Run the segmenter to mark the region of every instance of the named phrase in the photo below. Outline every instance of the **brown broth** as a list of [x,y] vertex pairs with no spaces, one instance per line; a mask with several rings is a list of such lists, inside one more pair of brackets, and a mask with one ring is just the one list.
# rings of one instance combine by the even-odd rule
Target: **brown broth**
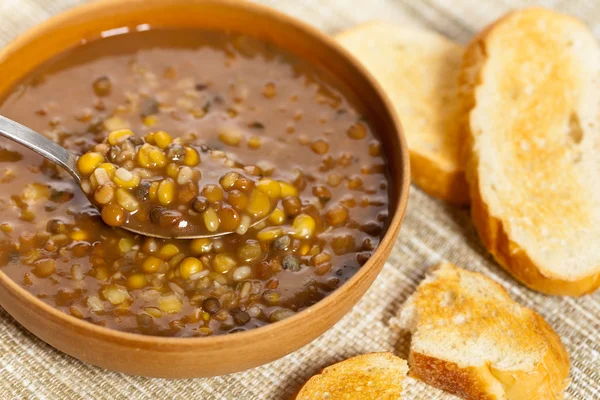
[[[125,255],[118,250],[121,238],[129,240],[143,252],[168,242],[154,242],[105,225],[70,176],[31,152],[7,140],[0,141],[0,205],[2,270],[31,293],[60,310],[96,324],[123,331],[166,336],[194,336],[234,332],[266,324],[310,306],[350,278],[372,253],[384,232],[388,214],[387,164],[363,106],[343,85],[327,73],[267,44],[244,36],[195,30],[153,30],[99,39],[65,52],[29,75],[0,105],[0,113],[28,126],[81,155],[106,138],[111,130],[128,127],[140,137],[160,129],[187,142],[225,151],[234,160],[270,171],[271,178],[294,182],[298,186],[304,211],[315,215],[322,228],[314,242],[320,251],[330,254],[331,269],[310,265],[311,255],[300,255],[301,241],[294,250],[303,265],[299,271],[281,270],[282,253],[264,245],[261,259],[251,263],[252,276],[243,282],[231,282],[231,270],[221,277],[207,265],[212,277],[204,288],[199,282],[186,282],[168,269],[160,279],[153,275],[145,288],[128,290],[129,298],[118,306],[111,303],[101,293],[109,284],[126,287],[129,274],[138,273],[141,257],[131,250]],[[149,318],[146,308],[155,307],[157,296],[176,296],[182,304],[180,310]],[[349,220],[340,227],[328,226],[322,218],[327,209],[341,203],[349,209]],[[219,248],[235,253],[246,240],[254,240],[258,231],[251,229],[244,236],[230,235],[220,241]],[[224,144],[218,137],[223,128],[233,127],[243,131],[243,142],[235,147]],[[201,304],[208,297],[219,297],[223,313],[208,314]],[[103,76],[110,79],[110,94],[97,96],[92,84]],[[232,323],[231,311],[250,311],[251,319],[244,323]],[[268,290],[276,290],[281,298],[277,305],[266,304],[261,295]],[[316,185],[328,188],[331,198],[325,202],[314,194]],[[89,308],[89,296],[99,297],[104,310]],[[190,251],[190,241],[170,241],[186,253]],[[217,182],[220,177],[207,171],[204,180]],[[248,147],[251,138],[260,138],[260,148]]]

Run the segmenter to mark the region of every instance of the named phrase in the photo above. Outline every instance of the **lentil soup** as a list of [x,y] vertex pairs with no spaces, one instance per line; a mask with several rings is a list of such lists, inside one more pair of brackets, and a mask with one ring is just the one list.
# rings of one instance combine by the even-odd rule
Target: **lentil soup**
[[[80,155],[93,150],[113,132],[129,128],[139,139],[162,131],[191,145],[224,152],[235,163],[254,166],[251,176],[279,182],[277,207],[265,221],[245,231],[215,239],[159,240],[138,235],[107,225],[67,173],[13,142],[0,140],[0,260],[2,271],[40,299],[72,316],[116,330],[162,336],[202,336],[235,332],[281,320],[317,302],[346,281],[368,260],[384,233],[388,217],[388,189],[386,161],[364,106],[332,76],[266,43],[246,36],[197,30],[151,30],[92,40],[53,59],[26,78],[0,105],[0,113],[33,128]],[[216,185],[225,177],[223,169],[203,169],[203,183]],[[246,201],[242,190],[232,190],[220,195],[228,205]],[[211,194],[197,193],[197,200],[212,205]]]

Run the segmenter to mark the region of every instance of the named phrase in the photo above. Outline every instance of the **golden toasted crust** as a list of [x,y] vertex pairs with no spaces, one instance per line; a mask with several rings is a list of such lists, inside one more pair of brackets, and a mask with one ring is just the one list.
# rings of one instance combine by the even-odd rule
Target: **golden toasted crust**
[[[529,253],[511,238],[502,218],[493,215],[488,204],[484,199],[480,185],[479,166],[481,162],[479,152],[474,150],[476,145],[471,122],[468,118],[464,121],[462,130],[465,138],[463,151],[466,161],[465,168],[471,201],[471,214],[474,225],[486,249],[493,255],[497,262],[521,282],[531,288],[549,294],[579,296],[595,291],[600,285],[600,267],[593,273],[575,279],[562,276],[534,261]],[[547,18],[550,13],[555,17],[574,22],[572,18],[553,13],[547,10],[533,8],[510,13],[489,26],[472,40],[465,52],[459,78],[459,97],[463,106],[463,114],[467,115],[476,105],[476,90],[483,80],[483,67],[488,59],[487,48],[487,41],[498,26],[520,14],[527,14],[528,19]],[[549,180],[556,179],[554,168],[548,161]],[[548,204],[548,213],[550,217],[554,211],[553,204]],[[546,157],[544,153],[534,154],[528,156],[541,158]],[[566,230],[557,228],[551,234],[561,234]],[[581,219],[576,209],[572,214],[574,219]],[[532,182],[540,177],[529,176]],[[499,109],[500,113],[510,111]],[[542,213],[538,218],[544,218]]]
[[410,369],[409,376],[419,379],[430,385],[446,391],[464,399],[498,400],[498,397],[489,393],[490,391],[488,381],[493,378],[489,372],[485,367],[459,367],[457,364],[450,361],[438,359],[418,352],[411,352],[409,358]]
[[402,309],[399,318],[400,327],[413,333],[409,358],[410,375],[434,386],[466,399],[533,400],[562,399],[562,393],[568,382],[569,357],[559,338],[547,323],[538,314],[515,303],[502,286],[481,274],[465,271],[449,263],[442,263],[434,269],[420,285]]
[[413,182],[428,194],[453,204],[462,205],[469,204],[470,200],[468,195],[469,191],[465,175],[463,170],[450,170],[440,169],[438,164],[433,160],[415,150],[409,150],[411,167],[411,175]]
[[580,296],[596,291],[600,285],[600,273],[594,274],[578,280],[564,280],[550,274],[543,273],[540,269],[530,258],[526,252],[515,243],[511,242],[503,228],[501,220],[493,217],[489,212],[487,205],[482,201],[478,188],[477,169],[467,167],[469,179],[471,183],[471,217],[475,227],[486,249],[493,255],[497,262],[521,282],[532,289],[548,294],[572,296]]
[[461,46],[431,31],[375,21],[355,27],[336,36],[337,40],[365,65],[389,96],[403,124],[409,147],[412,181],[429,194],[455,204],[469,204],[469,194],[460,154],[460,117],[458,113],[460,106],[456,98],[457,78],[463,50]]
[[390,353],[371,353],[353,357],[325,368],[321,373],[310,378],[296,396],[296,400],[396,400],[401,399],[402,383],[407,371],[407,365],[406,361]]
[[563,392],[569,382],[568,378],[570,366],[568,354],[558,336],[540,315],[532,312],[532,323],[538,330],[548,345],[548,351],[533,371],[504,371],[490,367],[491,374],[504,386],[507,400],[527,399],[536,400],[557,400],[563,398]]

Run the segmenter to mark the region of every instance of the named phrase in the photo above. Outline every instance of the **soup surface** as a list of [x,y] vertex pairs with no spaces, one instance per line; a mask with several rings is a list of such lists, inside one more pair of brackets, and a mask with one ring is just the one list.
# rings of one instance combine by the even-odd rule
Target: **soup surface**
[[[139,137],[162,130],[192,145],[223,151],[234,162],[254,166],[251,175],[281,183],[279,205],[266,221],[243,232],[209,240],[160,240],[136,235],[103,223],[100,214],[66,173],[30,151],[6,140],[0,141],[0,250],[2,271],[40,299],[72,316],[116,330],[162,336],[204,336],[245,330],[286,318],[320,300],[345,282],[368,260],[385,230],[388,214],[387,170],[382,148],[374,133],[364,106],[331,75],[267,44],[245,36],[195,30],[149,30],[90,41],[55,58],[27,77],[0,105],[0,113],[34,129],[80,155],[104,141],[111,132],[126,128]],[[227,205],[244,203],[244,190],[234,188],[218,195]],[[223,177],[223,169],[202,170],[203,183],[218,183]],[[215,193],[194,193],[198,201],[212,207]],[[184,189],[176,186],[173,195],[180,196]]]

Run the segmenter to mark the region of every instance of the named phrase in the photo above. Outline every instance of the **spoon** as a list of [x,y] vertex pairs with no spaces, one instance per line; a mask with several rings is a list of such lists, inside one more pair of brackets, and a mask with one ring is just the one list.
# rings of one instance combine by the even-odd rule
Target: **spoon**
[[[29,128],[10,119],[0,115],[0,135],[18,143],[32,150],[67,171],[75,180],[82,191],[81,185],[83,178],[79,172],[77,166],[77,161],[79,157],[64,148],[55,142]],[[225,231],[206,234],[191,234],[183,232],[175,236],[166,236],[158,234],[154,232],[148,232],[136,227],[129,226],[125,224],[120,227],[129,231],[146,236],[164,239],[180,239],[215,238],[234,233]],[[270,213],[264,217],[256,221],[249,226],[254,226],[261,223],[269,217]],[[99,207],[92,203],[93,206],[100,211]]]

